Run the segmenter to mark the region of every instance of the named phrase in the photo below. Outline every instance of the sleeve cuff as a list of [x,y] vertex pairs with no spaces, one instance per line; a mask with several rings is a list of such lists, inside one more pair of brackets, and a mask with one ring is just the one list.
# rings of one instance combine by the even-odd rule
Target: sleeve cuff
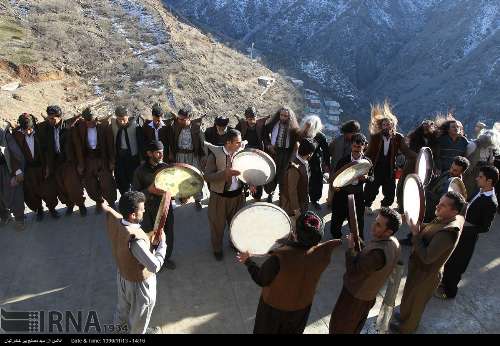
[[17,169],[19,170],[16,170],[15,175],[18,176],[16,175],[21,175],[23,173],[21,169]]

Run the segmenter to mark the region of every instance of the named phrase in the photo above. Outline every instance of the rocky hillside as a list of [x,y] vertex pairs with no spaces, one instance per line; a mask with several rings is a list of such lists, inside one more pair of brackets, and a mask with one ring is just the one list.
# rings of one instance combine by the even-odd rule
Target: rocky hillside
[[369,103],[379,101],[387,97],[395,104],[397,112],[401,115],[403,127],[409,128],[419,119],[438,111],[455,110],[458,116],[467,120],[481,119],[490,122],[500,116],[500,95],[497,91],[500,86],[500,2],[489,0],[316,0],[224,0],[210,1],[164,0],[166,4],[204,27],[231,37],[241,49],[245,49],[255,42],[255,48],[263,53],[266,62],[274,69],[285,68],[289,73],[306,80],[311,87],[317,87],[340,99],[343,107],[351,112],[365,114]]
[[[49,103],[60,103],[69,115],[88,105],[94,105],[102,115],[107,115],[116,103],[126,103],[138,114],[149,116],[151,104],[158,101],[174,112],[181,107],[189,107],[198,115],[207,115],[207,124],[215,114],[240,115],[248,105],[255,105],[262,115],[274,112],[282,103],[300,111],[302,107],[302,96],[282,77],[254,61],[205,35],[198,30],[181,22],[167,11],[158,0],[113,0],[109,1],[69,0],[8,1],[0,0],[0,118],[15,118],[23,110],[39,115]],[[275,78],[275,83],[267,88],[257,83],[260,75]]]

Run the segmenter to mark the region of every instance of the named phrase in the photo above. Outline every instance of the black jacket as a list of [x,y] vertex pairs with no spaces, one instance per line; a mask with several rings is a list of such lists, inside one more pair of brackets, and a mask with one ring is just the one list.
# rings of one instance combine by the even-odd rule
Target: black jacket
[[466,221],[475,226],[464,226],[464,232],[468,232],[485,233],[489,231],[495,215],[498,205],[497,197],[493,194],[492,196],[488,196],[482,195],[476,199],[473,203],[470,204],[467,210]]

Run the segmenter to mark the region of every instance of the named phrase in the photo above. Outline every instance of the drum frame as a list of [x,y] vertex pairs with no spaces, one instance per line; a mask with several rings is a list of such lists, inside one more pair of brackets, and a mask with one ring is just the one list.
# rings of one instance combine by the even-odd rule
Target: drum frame
[[[365,159],[360,159],[362,160],[353,161],[343,166],[338,170],[336,172],[331,180],[332,183],[331,184],[333,188],[340,188],[348,185],[350,184],[348,184],[341,186],[335,186],[334,183],[336,178],[346,170],[354,166],[359,164],[364,161],[365,162],[367,162],[371,164],[371,168],[370,169],[374,166],[373,165],[369,160]],[[357,178],[361,177],[361,176],[365,175],[364,173],[363,175],[359,175]]]
[[[239,249],[233,241],[233,237],[232,230],[234,221],[237,217],[240,214],[246,210],[258,206],[266,206],[271,207],[279,211],[284,215],[285,215],[289,223],[290,229],[288,236],[292,233],[294,227],[290,218],[286,212],[282,209],[273,203],[261,202],[257,202],[250,204],[243,207],[234,215],[230,223],[229,232],[231,243],[237,248],[240,253],[244,250]],[[268,255],[268,253],[263,254],[249,254],[253,257],[263,257]],[[278,241],[279,239],[275,240]]]
[[465,184],[464,184],[463,180],[458,177],[453,177],[449,179],[448,191],[454,191],[451,187],[452,183],[459,181],[458,185],[462,188],[464,193],[460,192],[459,193],[463,196],[466,201],[467,199],[468,195]]
[[[188,169],[192,171],[196,174],[198,179],[204,183],[204,179],[203,174],[200,170],[193,166],[188,164],[182,163],[173,163],[169,164],[166,164],[168,165],[154,174],[154,183],[157,188],[156,179],[157,177],[163,170],[176,167],[184,168]],[[183,198],[189,198],[193,196],[191,195],[192,196],[184,197],[180,197]],[[172,198],[178,197],[176,196],[172,196]]]
[[349,194],[348,197],[348,205],[349,219],[349,223],[350,231],[353,237],[353,239],[355,243],[355,247],[356,251],[360,252],[361,250],[361,245],[359,239],[359,226],[357,220],[356,204],[354,194]]
[[[233,163],[235,162],[234,161],[238,156],[239,155],[243,153],[249,153],[247,152],[255,153],[262,157],[267,161],[268,161],[269,165],[271,168],[271,173],[270,177],[266,183],[267,184],[273,180],[275,178],[277,169],[276,168],[276,164],[275,162],[270,155],[261,150],[253,148],[249,148],[239,151],[233,158]],[[245,183],[246,183],[241,177],[241,173],[238,177],[238,179],[239,179]]]
[[[421,181],[419,176],[417,174],[413,173],[406,176],[405,180],[403,184],[403,195],[407,180],[412,179],[416,180],[419,190],[420,204],[419,215],[417,223],[419,225],[422,223],[425,216],[425,210],[426,206],[425,199],[425,192],[424,187]],[[405,215],[407,209],[404,204],[404,202],[403,203],[403,208]],[[404,197],[403,200],[404,201]]]
[[432,179],[434,167],[434,163],[432,150],[428,147],[422,147],[419,152],[416,160],[415,167],[415,174],[419,175],[418,174],[418,171],[419,165],[421,161],[426,155],[427,152],[429,159],[430,157],[429,167],[427,167],[426,176],[425,180],[421,180],[422,184],[424,187],[428,186],[430,182]]

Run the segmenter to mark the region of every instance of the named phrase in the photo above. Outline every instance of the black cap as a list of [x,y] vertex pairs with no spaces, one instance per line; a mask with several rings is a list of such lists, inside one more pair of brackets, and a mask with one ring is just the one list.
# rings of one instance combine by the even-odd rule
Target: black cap
[[229,123],[229,118],[228,118],[224,116],[217,116],[215,119],[215,125],[220,126],[226,127]]
[[164,146],[162,142],[161,141],[153,140],[147,145],[146,150],[149,151],[153,152],[155,151],[164,150]]
[[159,103],[155,103],[152,107],[152,116],[157,117],[163,117],[164,113],[164,112],[160,104]]
[[54,116],[61,117],[62,115],[62,111],[60,107],[56,105],[50,105],[52,106],[48,106],[46,110],[47,115],[52,116],[52,115]]
[[300,215],[296,222],[296,230],[297,242],[301,245],[305,247],[311,247],[317,245],[321,240],[324,234],[324,222],[321,217],[310,211],[306,211]]
[[115,110],[115,115],[118,117],[122,117],[127,116],[127,108],[123,106],[118,106]]

